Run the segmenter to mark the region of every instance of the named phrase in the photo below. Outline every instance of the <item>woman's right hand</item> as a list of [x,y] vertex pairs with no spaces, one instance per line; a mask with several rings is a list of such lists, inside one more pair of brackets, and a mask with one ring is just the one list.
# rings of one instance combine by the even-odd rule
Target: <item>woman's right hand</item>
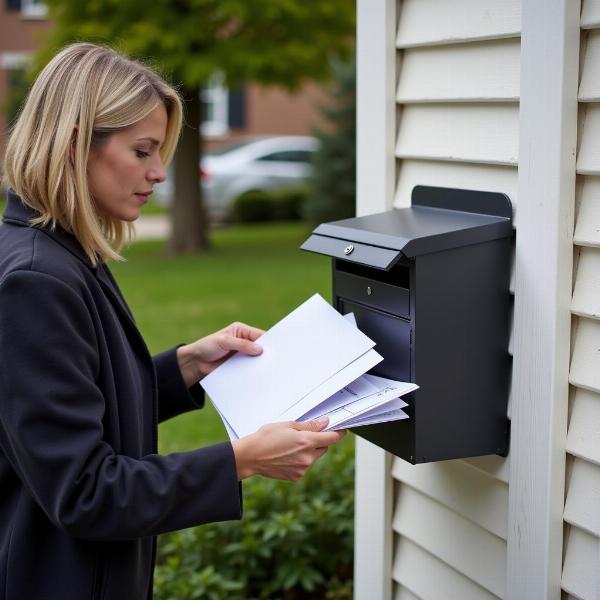
[[256,432],[232,442],[236,463],[238,479],[242,480],[252,475],[259,474],[270,478],[297,481],[301,478],[309,467],[327,451],[328,447],[340,441],[346,432],[342,431],[322,431],[328,425],[328,418],[304,422],[283,422],[264,425]]

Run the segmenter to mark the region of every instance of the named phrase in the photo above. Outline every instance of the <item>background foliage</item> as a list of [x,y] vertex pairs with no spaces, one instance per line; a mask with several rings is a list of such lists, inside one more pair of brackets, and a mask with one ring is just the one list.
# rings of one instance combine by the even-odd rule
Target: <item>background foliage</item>
[[304,212],[308,220],[316,224],[323,222],[351,217],[355,215],[356,161],[356,95],[355,90],[356,78],[355,60],[348,62],[335,61],[332,68],[334,80],[331,93],[331,101],[320,108],[331,127],[315,132],[321,143],[313,159],[314,171],[310,192],[304,207]]
[[353,45],[355,22],[355,6],[352,0],[321,0],[314,2],[299,0],[160,0],[88,0],[45,0],[55,24],[47,44],[38,57],[38,65],[44,64],[62,45],[75,41],[87,41],[108,43],[137,58],[149,59],[179,87],[187,105],[187,116],[175,162],[175,192],[172,213],[174,227],[168,248],[174,253],[198,251],[209,247],[207,220],[203,210],[198,174],[201,151],[200,131],[201,113],[199,93],[214,73],[222,73],[226,86],[233,89],[249,81],[280,85],[289,89],[297,88],[305,79],[324,80],[329,78],[329,60],[335,56],[347,56]]
[[301,481],[295,484],[267,479],[253,478],[244,484],[244,517],[242,521],[207,525],[163,536],[159,549],[155,583],[155,600],[257,600],[281,598],[285,600],[350,600],[352,596],[353,522],[353,460],[351,440],[345,440],[343,444],[330,450],[327,456],[315,464]]

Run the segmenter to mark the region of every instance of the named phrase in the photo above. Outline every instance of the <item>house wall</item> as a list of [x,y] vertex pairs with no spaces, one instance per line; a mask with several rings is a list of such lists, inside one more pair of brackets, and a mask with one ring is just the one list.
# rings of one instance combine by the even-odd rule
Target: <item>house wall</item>
[[570,418],[567,437],[567,472],[564,517],[565,526],[562,586],[567,598],[600,598],[600,320],[600,72],[600,1],[586,0],[582,3],[581,20],[580,67],[576,196],[577,206],[574,240],[575,268],[572,303],[572,354],[570,372]]
[[1,2],[0,7],[0,162],[3,156],[6,134],[8,126],[4,113],[4,105],[7,89],[8,77],[10,68],[22,61],[39,43],[40,36],[50,28],[50,23],[45,19],[41,19],[24,16],[21,11],[9,11],[6,7],[6,2]]
[[[397,20],[395,63],[386,63],[386,76],[369,75],[360,58],[381,45],[377,37],[385,35],[386,25],[382,20],[372,42],[359,45],[359,132],[374,129],[379,137],[370,141],[372,151],[387,144],[386,130],[395,132],[395,165],[375,171],[359,141],[359,211],[363,214],[389,208],[391,201],[367,195],[369,184],[392,196],[394,207],[408,206],[413,185],[426,184],[498,191],[508,194],[515,208],[519,272],[511,281],[520,329],[510,337],[519,377],[513,383],[508,413],[523,422],[513,423],[513,445],[509,460],[494,456],[413,466],[359,441],[357,463],[357,543],[367,540],[372,547],[357,551],[357,600],[528,598],[600,599],[600,302],[600,0],[534,2],[522,7],[518,1],[466,0],[381,0],[378,5],[392,6]],[[378,103],[363,89],[378,82],[380,95],[390,76],[395,84],[396,112],[381,125],[381,116],[360,111],[361,97],[375,107]],[[383,582],[374,581],[369,596],[368,553],[383,564]],[[571,326],[563,324],[563,299],[570,296],[572,275]],[[571,22],[581,6],[580,38],[572,38]],[[561,380],[571,346],[568,394]],[[391,171],[396,182],[392,193],[381,183]],[[520,45],[521,16],[527,24],[527,44]],[[520,86],[525,60],[532,81]],[[530,177],[546,188],[540,193],[531,188]],[[366,21],[369,3],[364,0],[362,18]],[[524,355],[537,346],[540,355]],[[544,140],[551,140],[551,148],[542,148]],[[368,504],[374,509],[368,521]],[[393,532],[390,545],[386,530]]]
[[[443,2],[432,0],[404,0],[398,5],[397,52],[397,136],[395,150],[397,173],[394,206],[409,206],[412,187],[421,184],[503,192],[509,196],[514,207],[518,206],[517,189],[520,29],[520,1],[458,0]],[[508,516],[508,459],[489,457],[413,466],[397,458],[392,462],[395,499],[392,524],[394,535],[393,565],[394,599],[489,599],[506,597],[506,547]]]

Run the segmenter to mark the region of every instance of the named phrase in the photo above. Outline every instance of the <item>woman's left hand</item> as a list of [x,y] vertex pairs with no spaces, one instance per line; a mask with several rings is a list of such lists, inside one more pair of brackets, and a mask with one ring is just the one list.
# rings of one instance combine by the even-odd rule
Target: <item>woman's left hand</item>
[[235,322],[221,330],[207,336],[187,345],[182,346],[177,349],[177,357],[182,376],[187,386],[190,387],[216,368],[235,352],[240,352],[254,357],[262,353],[262,347],[255,342],[265,331],[242,323]]

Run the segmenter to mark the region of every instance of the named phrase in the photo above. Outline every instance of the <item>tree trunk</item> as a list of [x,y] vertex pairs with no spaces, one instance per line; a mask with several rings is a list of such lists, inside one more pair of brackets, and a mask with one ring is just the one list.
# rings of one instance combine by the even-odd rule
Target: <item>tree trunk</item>
[[171,208],[172,232],[168,247],[169,253],[174,254],[194,253],[209,249],[208,224],[202,201],[202,192],[200,184],[199,168],[201,155],[201,105],[198,89],[184,88],[182,96],[186,99],[184,123],[181,136],[175,158],[175,176],[174,195]]

